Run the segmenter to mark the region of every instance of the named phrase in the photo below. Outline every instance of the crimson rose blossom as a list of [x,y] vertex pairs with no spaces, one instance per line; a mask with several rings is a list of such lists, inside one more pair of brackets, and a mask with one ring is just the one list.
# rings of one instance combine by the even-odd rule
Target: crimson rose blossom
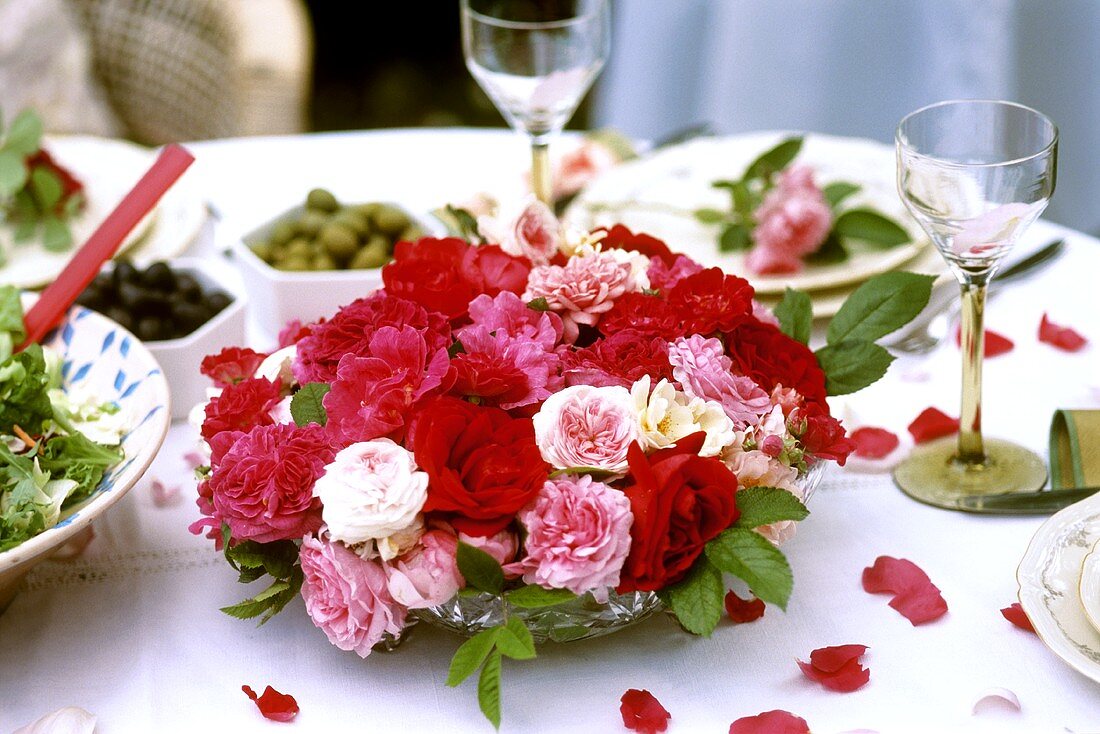
[[621,331],[629,330],[646,337],[658,337],[665,341],[670,341],[683,335],[682,317],[679,312],[664,300],[658,297],[635,292],[622,295],[599,322],[599,331],[608,336],[612,336]]
[[624,329],[594,343],[588,347],[564,352],[561,356],[562,362],[562,373],[566,386],[585,384],[599,387],[617,385],[628,389],[641,377],[647,375],[651,378],[651,384],[657,384],[662,379],[673,380],[672,369],[669,359],[668,341],[659,337],[647,335],[632,329]]
[[808,401],[825,405],[825,375],[812,351],[806,346],[782,333],[777,327],[749,318],[725,335],[726,349],[737,371],[749,377],[769,393],[778,385],[794,389]]
[[201,361],[200,372],[210,378],[218,388],[223,388],[252,377],[267,355],[248,348],[229,347],[214,355],[208,355]]
[[490,536],[505,528],[512,520],[516,512],[535,497],[547,479],[549,468],[542,458],[534,437],[532,422],[529,418],[513,418],[501,409],[476,405],[450,397],[440,397],[423,404],[412,427],[412,446],[417,465],[429,475],[428,498],[423,511],[443,513],[456,530],[475,536]]
[[631,530],[632,542],[631,551],[621,573],[619,593],[657,590],[681,580],[708,543],[740,516],[735,504],[737,478],[719,459],[698,457],[706,433],[698,432],[682,440],[673,448],[659,450],[647,456],[636,442],[629,451],[630,484],[623,489],[630,502],[635,521]]
[[790,431],[802,444],[805,450],[818,459],[832,459],[842,467],[855,446],[848,438],[842,425],[817,403],[809,403],[804,406],[793,410],[788,418],[788,426]]
[[754,289],[747,281],[736,276],[726,274],[718,268],[710,268],[680,280],[668,293],[667,298],[670,305],[683,321],[684,329],[679,335],[694,334],[709,335],[716,331],[729,331],[752,316]]
[[285,425],[260,426],[240,435],[224,455],[206,483],[215,522],[227,522],[234,540],[253,540],[263,543],[287,539],[296,539],[319,529],[322,523],[320,500],[313,497],[313,484],[336,455],[323,429],[315,423],[304,427]]
[[205,407],[205,419],[201,428],[201,435],[208,443],[222,431],[241,430],[246,431],[257,425],[269,425],[273,423],[270,412],[282,399],[279,382],[262,379],[246,379],[234,384],[227,385],[218,396],[210,400]]
[[[615,248],[642,253],[648,257],[662,260],[667,266],[671,267],[675,264],[676,258],[665,242],[650,235],[642,233],[635,233],[618,223],[609,229],[603,228],[604,235],[600,241],[604,248]],[[593,233],[601,231],[597,230]]]

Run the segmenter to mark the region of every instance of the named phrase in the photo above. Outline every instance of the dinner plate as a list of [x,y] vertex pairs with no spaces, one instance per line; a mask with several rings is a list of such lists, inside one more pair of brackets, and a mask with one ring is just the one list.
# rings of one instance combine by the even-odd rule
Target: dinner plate
[[1080,588],[1083,561],[1100,539],[1100,495],[1094,495],[1059,512],[1044,522],[1033,538],[1018,568],[1019,599],[1037,634],[1050,649],[1072,667],[1093,680],[1100,682],[1100,631],[1091,624],[1081,601]]
[[1100,631],[1100,542],[1098,542],[1086,556],[1082,565],[1079,586],[1079,595],[1085,614],[1093,628]]
[[808,134],[796,162],[813,166],[819,187],[840,180],[861,185],[861,190],[845,201],[845,208],[867,206],[893,219],[910,231],[911,243],[884,250],[860,250],[840,264],[807,265],[801,273],[777,276],[750,275],[744,266],[745,253],[722,253],[717,248],[718,226],[702,224],[693,217],[694,210],[704,207],[728,209],[729,193],[711,187],[714,180],[739,178],[756,157],[793,133],[769,132],[699,139],[660,150],[654,154],[610,169],[586,187],[564,214],[566,222],[584,228],[621,223],[634,230],[643,231],[666,240],[671,247],[707,265],[718,266],[749,279],[760,295],[779,295],[788,287],[809,291],[834,288],[859,283],[876,274],[895,269],[917,256],[928,242],[916,222],[909,216],[897,194],[895,178],[895,155],[892,147],[872,140]]

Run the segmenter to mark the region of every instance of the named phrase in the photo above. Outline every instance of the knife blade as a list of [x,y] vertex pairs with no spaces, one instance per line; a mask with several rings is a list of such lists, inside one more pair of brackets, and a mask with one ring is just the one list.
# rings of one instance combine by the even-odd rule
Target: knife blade
[[1028,515],[1051,514],[1079,501],[1100,492],[1100,487],[1075,488],[1021,493],[964,496],[957,500],[957,509],[968,512],[991,514],[1018,515]]

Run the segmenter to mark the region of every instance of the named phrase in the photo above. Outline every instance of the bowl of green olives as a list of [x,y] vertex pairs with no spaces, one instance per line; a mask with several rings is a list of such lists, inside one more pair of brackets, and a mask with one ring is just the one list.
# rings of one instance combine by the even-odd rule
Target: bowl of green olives
[[244,236],[232,249],[254,307],[253,314],[258,325],[270,335],[274,335],[290,321],[310,322],[331,314],[344,305],[382,286],[381,270],[392,258],[396,242],[438,234],[438,227],[418,219],[398,205],[386,202],[342,203],[329,191],[317,188],[309,192],[303,205],[294,207]]

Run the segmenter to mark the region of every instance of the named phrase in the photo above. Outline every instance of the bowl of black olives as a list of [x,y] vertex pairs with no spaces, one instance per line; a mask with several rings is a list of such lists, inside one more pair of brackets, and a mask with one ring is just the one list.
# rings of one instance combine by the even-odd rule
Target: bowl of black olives
[[184,418],[193,405],[206,399],[207,380],[199,373],[199,365],[205,355],[219,352],[224,347],[242,343],[245,339],[245,298],[223,278],[225,264],[223,259],[177,258],[167,262],[155,262],[140,269],[124,259],[106,266],[78,298],[77,303],[107,316],[139,338],[158,361],[169,384],[173,419]]
[[232,249],[254,307],[253,314],[258,325],[270,335],[276,334],[291,320],[307,323],[332,314],[342,306],[382,286],[381,268],[390,261],[396,242],[439,234],[439,227],[418,219],[397,204],[385,202],[345,203],[325,189],[312,189],[303,204],[286,211],[243,237]]

